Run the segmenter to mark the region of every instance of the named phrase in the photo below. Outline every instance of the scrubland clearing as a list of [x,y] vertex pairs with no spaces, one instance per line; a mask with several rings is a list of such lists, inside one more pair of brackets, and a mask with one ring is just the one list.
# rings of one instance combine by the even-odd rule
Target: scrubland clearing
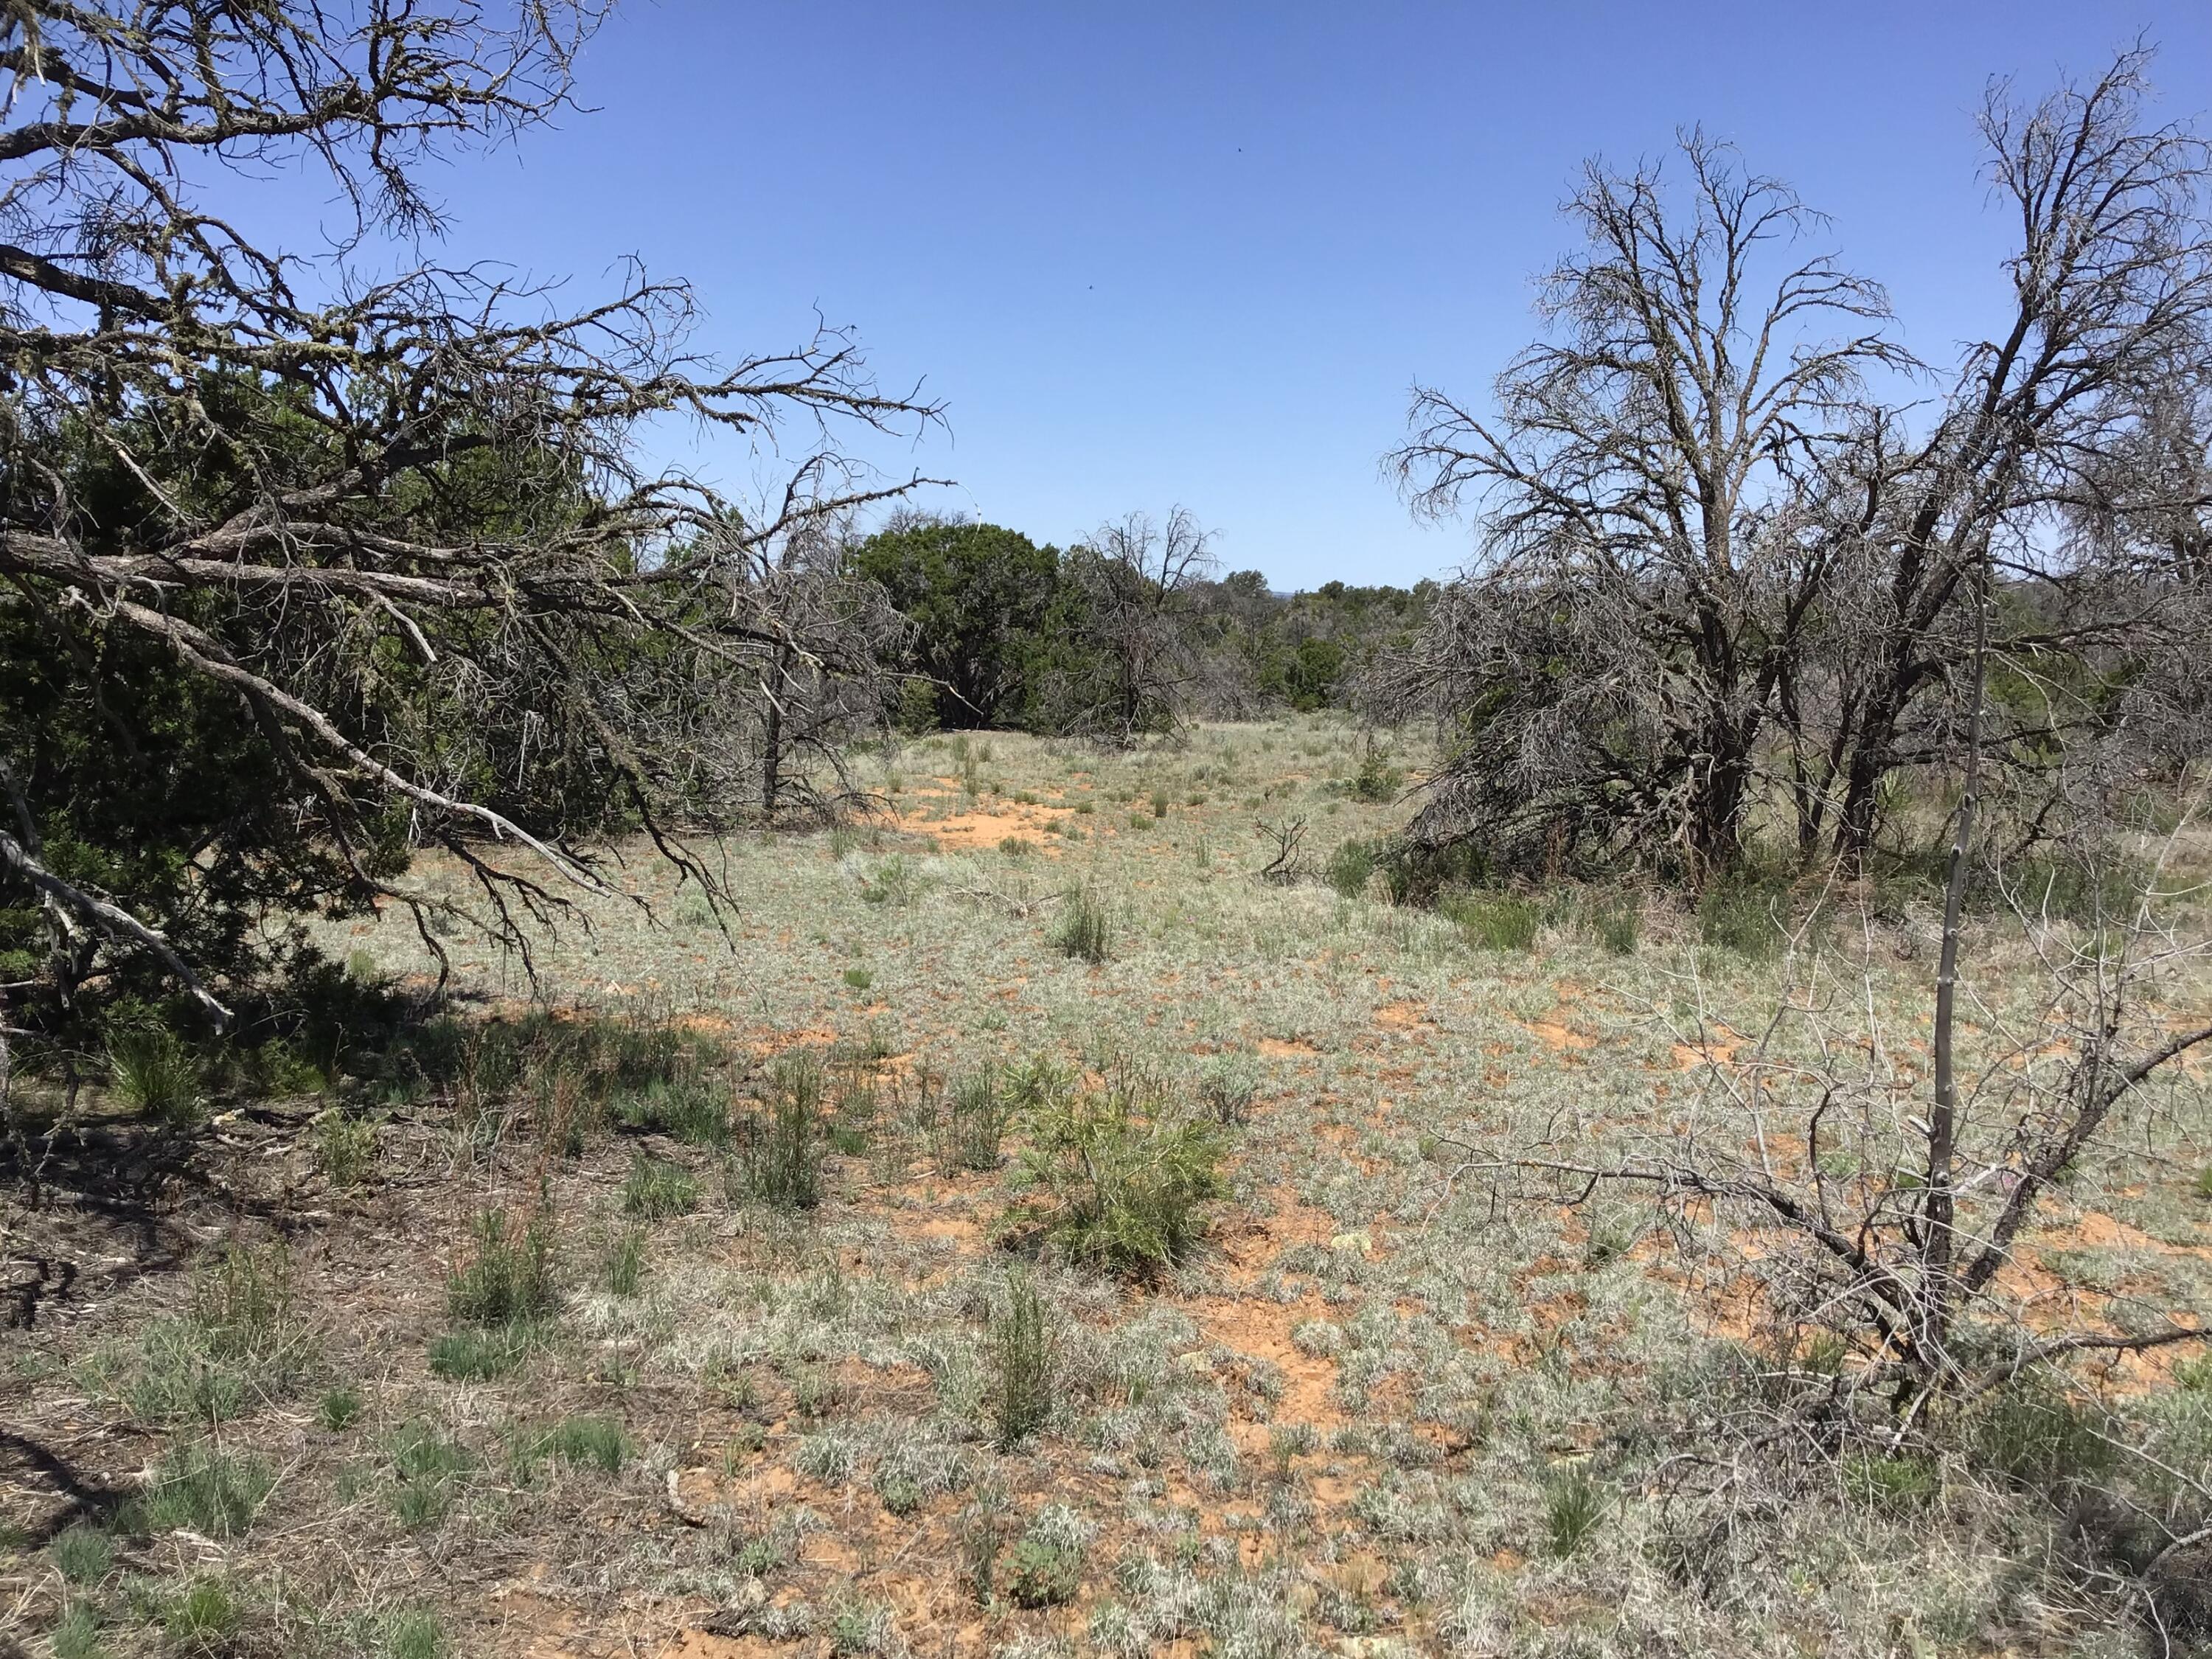
[[[640,860],[653,910],[601,902],[538,944],[535,994],[518,962],[453,937],[455,1012],[379,1042],[351,1030],[248,1089],[202,1079],[214,1115],[172,1134],[88,1098],[81,1134],[55,1142],[46,1236],[81,1268],[26,1289],[8,1346],[7,1619],[52,1651],[713,1658],[791,1654],[2123,1653],[2141,1638],[2070,1560],[2053,1489],[2094,1490],[2122,1442],[2181,1470],[2212,1451],[2212,1376],[2187,1345],[2074,1361],[2027,1408],[1967,1412],[1946,1449],[1728,1463],[1780,1376],[1857,1365],[1791,1305],[1785,1241],[1736,1213],[1598,1185],[1581,1204],[1538,1201],[1486,1160],[1536,1143],[1595,1159],[1636,1134],[1750,1133],[1753,1154],[1783,1170],[1808,1153],[1784,1120],[1728,1116],[1746,1072],[1788,1044],[1765,1035],[1790,957],[1780,939],[1644,895],[1559,887],[1449,914],[1398,906],[1341,847],[1401,818],[1348,723],[1326,719],[1196,729],[1186,745],[1115,755],[1014,735],[926,739],[858,763],[889,807],[870,827],[728,842],[726,922]],[[2018,1245],[1996,1294],[2029,1330],[2197,1320],[2212,1287],[2212,1204],[2200,1069],[2144,1097]],[[1936,921],[1917,901],[1875,915],[1851,901],[1806,935],[1907,1079],[1921,1071]],[[2039,1015],[2034,961],[1992,923],[1977,940],[1968,1044],[1990,1063]],[[404,915],[324,939],[357,983],[420,984],[431,958]],[[1254,827],[1305,819],[1306,879],[1259,880],[1275,845]],[[2202,1016],[2212,988],[2196,968],[2162,988],[2166,1015]],[[70,1192],[72,1159],[114,1172]]]

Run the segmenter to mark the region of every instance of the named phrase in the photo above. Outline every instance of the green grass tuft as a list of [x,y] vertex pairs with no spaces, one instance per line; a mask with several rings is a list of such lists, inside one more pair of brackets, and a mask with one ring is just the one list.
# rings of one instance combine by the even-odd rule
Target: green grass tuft
[[186,1126],[197,1121],[205,1107],[204,1072],[198,1057],[171,1030],[158,1025],[120,1030],[108,1041],[107,1055],[111,1083],[118,1097],[134,1111],[173,1125]]
[[81,1601],[71,1604],[55,1624],[47,1636],[54,1659],[102,1659],[108,1650],[101,1640],[99,1617],[91,1607]]
[[318,1404],[317,1419],[325,1430],[334,1432],[343,1431],[358,1421],[363,1408],[363,1399],[359,1390],[349,1385],[337,1385],[325,1391]]
[[114,1564],[114,1544],[107,1534],[94,1527],[80,1524],[70,1527],[57,1536],[49,1547],[50,1559],[65,1581],[79,1586],[96,1585],[106,1577]]
[[210,1441],[194,1439],[174,1445],[156,1467],[151,1482],[131,1516],[137,1529],[157,1534],[185,1529],[222,1540],[247,1531],[275,1485],[275,1473],[264,1460],[248,1455],[228,1452]]
[[560,1301],[552,1260],[552,1231],[550,1216],[542,1210],[525,1224],[502,1210],[481,1212],[473,1224],[473,1251],[454,1270],[448,1280],[448,1309],[455,1318],[489,1328],[532,1322],[550,1314]]
[[228,1582],[212,1577],[194,1579],[163,1608],[161,1623],[170,1640],[189,1652],[212,1654],[225,1653],[243,1621],[243,1611]]
[[427,1608],[406,1608],[392,1614],[386,1620],[378,1647],[379,1659],[445,1659],[451,1649],[441,1622],[435,1613]]
[[1468,941],[1482,948],[1499,951],[1526,951],[1533,948],[1542,919],[1542,907],[1534,900],[1516,896],[1468,892],[1454,896],[1441,907]]
[[1601,1489],[1586,1470],[1577,1465],[1553,1478],[1546,1486],[1544,1510],[1546,1548],[1550,1554],[1561,1559],[1575,1554],[1595,1531],[1603,1519],[1607,1504]]
[[744,1192],[755,1200],[781,1210],[811,1209],[820,1204],[824,1149],[819,1116],[823,1085],[822,1065],[810,1054],[783,1056],[772,1069],[769,1097],[763,1111],[750,1121],[739,1165]]
[[990,1330],[990,1347],[994,1367],[993,1388],[988,1401],[994,1441],[1002,1449],[1012,1449],[1042,1427],[1051,1414],[1056,1382],[1055,1339],[1045,1300],[1030,1274],[1018,1271],[1009,1275],[1004,1304],[994,1312]]
[[1051,945],[1066,956],[1096,964],[1105,963],[1110,953],[1113,927],[1111,915],[1103,900],[1087,885],[1071,889],[1063,898],[1060,919],[1050,936]]
[[623,1212],[647,1220],[665,1219],[690,1212],[698,1202],[698,1181],[681,1165],[635,1152],[621,1197]]
[[530,1326],[519,1323],[491,1328],[471,1328],[441,1334],[430,1341],[426,1359],[432,1374],[450,1381],[481,1382],[495,1380],[515,1370],[527,1357],[534,1336]]
[[442,1520],[456,1501],[475,1460],[460,1443],[419,1420],[407,1423],[392,1435],[385,1449],[395,1483],[392,1495],[393,1511],[402,1525],[411,1531],[433,1525]]
[[605,1474],[619,1474],[631,1454],[631,1447],[619,1424],[611,1419],[590,1416],[568,1417],[546,1429],[521,1436],[515,1444],[514,1462],[518,1472],[526,1476],[545,1462],[572,1468],[592,1469]]

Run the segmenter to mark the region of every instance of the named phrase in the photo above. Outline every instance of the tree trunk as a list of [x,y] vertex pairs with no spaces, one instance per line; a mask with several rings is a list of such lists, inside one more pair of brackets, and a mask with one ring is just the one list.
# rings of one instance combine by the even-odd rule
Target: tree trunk
[[1990,594],[1986,558],[1977,572],[1975,635],[1962,789],[1948,864],[1932,1032],[1932,1094],[1923,1215],[1924,1253],[1922,1322],[1915,1343],[1927,1350],[1917,1357],[1923,1368],[1942,1364],[1955,1296],[1955,1164],[1958,1103],[1954,1047],[1955,1008],[1962,913],[1978,805]]
[[767,686],[768,694],[763,721],[761,803],[764,823],[773,828],[780,797],[782,754],[782,702],[787,686],[787,656],[779,650]]

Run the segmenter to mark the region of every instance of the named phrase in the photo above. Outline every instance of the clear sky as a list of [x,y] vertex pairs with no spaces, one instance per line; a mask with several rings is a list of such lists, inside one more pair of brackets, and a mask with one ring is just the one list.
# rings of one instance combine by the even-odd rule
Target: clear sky
[[[2158,43],[2162,115],[2212,118],[2212,3],[1933,0],[1839,3],[1275,4],[660,0],[623,8],[585,57],[580,96],[596,110],[434,180],[457,221],[446,257],[503,258],[536,274],[570,273],[580,300],[623,254],[693,282],[709,315],[702,343],[731,354],[789,343],[819,310],[858,329],[884,381],[921,380],[946,404],[950,432],[876,458],[960,481],[933,501],[1065,544],[1111,515],[1184,503],[1216,532],[1228,568],[1260,568],[1277,587],[1417,579],[1461,562],[1465,531],[1417,529],[1378,472],[1418,377],[1476,398],[1533,328],[1530,277],[1570,243],[1556,207],[1577,161],[1597,151],[1621,162],[1665,148],[1677,125],[1699,120],[1834,217],[1832,246],[1892,289],[1909,345],[1934,358],[1992,325],[2005,226],[1986,203],[1971,115],[1992,73],[2039,93],[2063,71],[2088,76],[2140,33]],[[685,462],[742,483],[738,458],[701,452]]]

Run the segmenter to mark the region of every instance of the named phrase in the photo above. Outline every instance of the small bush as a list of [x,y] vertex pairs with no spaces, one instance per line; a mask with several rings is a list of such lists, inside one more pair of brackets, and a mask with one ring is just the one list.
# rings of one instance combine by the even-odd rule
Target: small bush
[[81,1524],[70,1527],[58,1534],[49,1547],[49,1554],[55,1569],[67,1583],[81,1586],[96,1585],[106,1577],[114,1564],[114,1541],[105,1533],[94,1528]]
[[1030,1276],[1018,1272],[1009,1276],[1005,1303],[991,1319],[990,1344],[994,1375],[988,1406],[994,1443],[1005,1450],[1018,1445],[1042,1426],[1050,1416],[1055,1384],[1055,1343],[1045,1301]]
[[1374,848],[1365,841],[1352,838],[1340,844],[1330,857],[1323,871],[1326,881],[1340,896],[1350,900],[1364,895],[1377,865]]
[[861,881],[860,896],[864,902],[872,905],[901,907],[911,902],[920,890],[919,878],[904,857],[895,854],[878,863]]
[[2021,1486],[2060,1492],[2100,1481],[2115,1461],[2112,1440],[2101,1416],[2069,1399],[2047,1378],[2025,1378],[1982,1401],[1966,1425],[1968,1449],[1975,1462]]
[[1008,1552],[1004,1582],[1007,1598],[1017,1606],[1030,1609],[1064,1605],[1074,1600],[1081,1587],[1082,1554],[1030,1537],[1024,1537]]
[[1934,1501],[1941,1491],[1941,1474],[1934,1462],[1917,1455],[1884,1455],[1856,1451],[1846,1454],[1839,1468],[1845,1493],[1854,1501],[1887,1512],[1899,1513],[1923,1508]]
[[1638,948],[1642,919],[1641,907],[1632,896],[1617,896],[1597,905],[1592,914],[1592,928],[1601,945],[1611,955],[1632,956]]
[[1389,763],[1387,756],[1370,738],[1364,746],[1360,764],[1352,787],[1356,799],[1369,804],[1385,804],[1395,799],[1402,786],[1402,773]]
[[597,1417],[569,1417],[544,1431],[526,1435],[516,1443],[515,1460],[518,1473],[528,1476],[542,1463],[549,1462],[565,1467],[592,1469],[611,1475],[620,1472],[632,1450],[619,1425],[610,1419]]
[[1003,1160],[1000,1145],[1012,1117],[1012,1104],[1000,1066],[988,1064],[961,1078],[951,1090],[940,1162],[951,1167],[978,1173],[997,1169]]
[[1019,835],[1010,835],[1001,838],[997,849],[1004,855],[1012,858],[1024,858],[1036,851],[1036,843]]
[[1601,1522],[1606,1504],[1601,1490],[1586,1470],[1577,1465],[1547,1482],[1545,1496],[1545,1541],[1547,1551],[1555,1557],[1565,1558],[1576,1553]]
[[803,1437],[793,1450],[793,1463],[799,1474],[828,1486],[842,1486],[851,1478],[858,1460],[857,1449],[850,1432],[832,1429]]
[[374,1164],[378,1149],[379,1122],[377,1118],[351,1115],[335,1109],[322,1113],[315,1121],[314,1155],[316,1165],[333,1188],[347,1191],[361,1184]]
[[1070,1260],[1141,1279],[1183,1261],[1203,1232],[1203,1205],[1222,1191],[1219,1144],[1213,1131],[1200,1122],[1166,1120],[1142,1109],[1132,1087],[1109,1083],[1106,1088],[1050,1102],[1038,1113],[1033,1144],[1024,1158],[1023,1183],[1044,1194],[1048,1204],[1039,1221],[1047,1241]]
[[647,1220],[668,1219],[688,1212],[696,1206],[699,1186],[695,1177],[681,1165],[641,1153],[635,1153],[621,1199],[624,1212]]
[[1541,908],[1535,901],[1515,896],[1468,893],[1457,896],[1443,908],[1468,940],[1483,948],[1500,951],[1525,951],[1533,948],[1542,918]]
[[838,1089],[827,1130],[829,1146],[843,1157],[856,1158],[866,1152],[877,1127],[878,1107],[874,1087],[857,1066],[849,1073]]
[[1063,1605],[1075,1600],[1080,1589],[1083,1563],[1093,1529],[1066,1505],[1050,1503],[1037,1511],[1007,1558],[1005,1581],[1008,1599],[1018,1606],[1032,1608]]
[[149,1026],[120,1031],[109,1041],[107,1054],[112,1085],[117,1095],[135,1111],[176,1125],[185,1125],[196,1121],[204,1106],[203,1071],[197,1057],[173,1032],[162,1026]]
[[641,1089],[624,1094],[617,1109],[617,1116],[627,1127],[664,1134],[685,1144],[720,1147],[729,1142],[730,1130],[727,1090],[719,1079],[703,1071],[652,1079]]
[[193,1580],[163,1609],[161,1623],[170,1640],[193,1650],[212,1653],[224,1650],[241,1623],[241,1613],[236,1599],[228,1584],[219,1578],[204,1577]]
[[1499,872],[1486,848],[1469,838],[1432,847],[1397,840],[1381,844],[1376,860],[1393,902],[1421,906],[1439,905],[1446,895],[1458,889],[1485,887],[1496,880]]
[[328,1389],[322,1396],[318,1406],[318,1420],[325,1430],[334,1432],[343,1431],[359,1419],[364,1405],[359,1389],[348,1385],[339,1385]]
[[1697,908],[1700,937],[1705,944],[1755,960],[1769,960],[1778,953],[1783,940],[1787,896],[1786,890],[1746,878],[1735,878],[1713,883],[1700,896]]
[[811,1366],[798,1368],[792,1379],[793,1413],[807,1421],[821,1420],[835,1413],[843,1402],[844,1394],[836,1376]]
[[844,970],[842,975],[843,981],[849,988],[856,991],[865,992],[871,988],[873,981],[872,973],[867,968],[852,967]]
[[274,1471],[258,1457],[225,1452],[211,1443],[196,1439],[175,1445],[157,1466],[147,1491],[136,1506],[134,1518],[141,1529],[156,1534],[186,1529],[221,1540],[246,1532],[275,1483]]
[[994,1597],[998,1560],[1004,1548],[1009,1528],[1006,1501],[1002,1492],[994,1485],[986,1486],[961,1514],[955,1531],[963,1576],[977,1604],[988,1607]]
[[552,1258],[551,1225],[549,1214],[542,1210],[523,1225],[502,1210],[481,1212],[473,1224],[474,1251],[455,1268],[448,1280],[448,1308],[454,1317],[483,1327],[515,1326],[542,1319],[559,1304]]
[[783,1210],[810,1209],[820,1204],[823,1149],[818,1118],[823,1082],[821,1066],[811,1054],[796,1054],[781,1058],[772,1070],[770,1096],[764,1110],[750,1123],[741,1164],[744,1191],[754,1200]]
[[605,1262],[605,1279],[609,1293],[624,1298],[637,1295],[641,1281],[646,1237],[641,1228],[628,1227],[615,1235],[608,1243]]
[[387,1443],[387,1457],[396,1483],[392,1498],[395,1514],[404,1527],[413,1529],[437,1523],[448,1512],[474,1461],[461,1443],[420,1421],[405,1424]]
[[1086,886],[1071,889],[1063,898],[1060,917],[1049,939],[1053,947],[1066,956],[1096,964],[1107,961],[1110,951],[1112,921],[1107,907],[1092,889]]
[[857,1605],[841,1607],[831,1619],[829,1632],[830,1651],[842,1659],[853,1656],[880,1655],[902,1650],[896,1643],[895,1618],[887,1607]]

